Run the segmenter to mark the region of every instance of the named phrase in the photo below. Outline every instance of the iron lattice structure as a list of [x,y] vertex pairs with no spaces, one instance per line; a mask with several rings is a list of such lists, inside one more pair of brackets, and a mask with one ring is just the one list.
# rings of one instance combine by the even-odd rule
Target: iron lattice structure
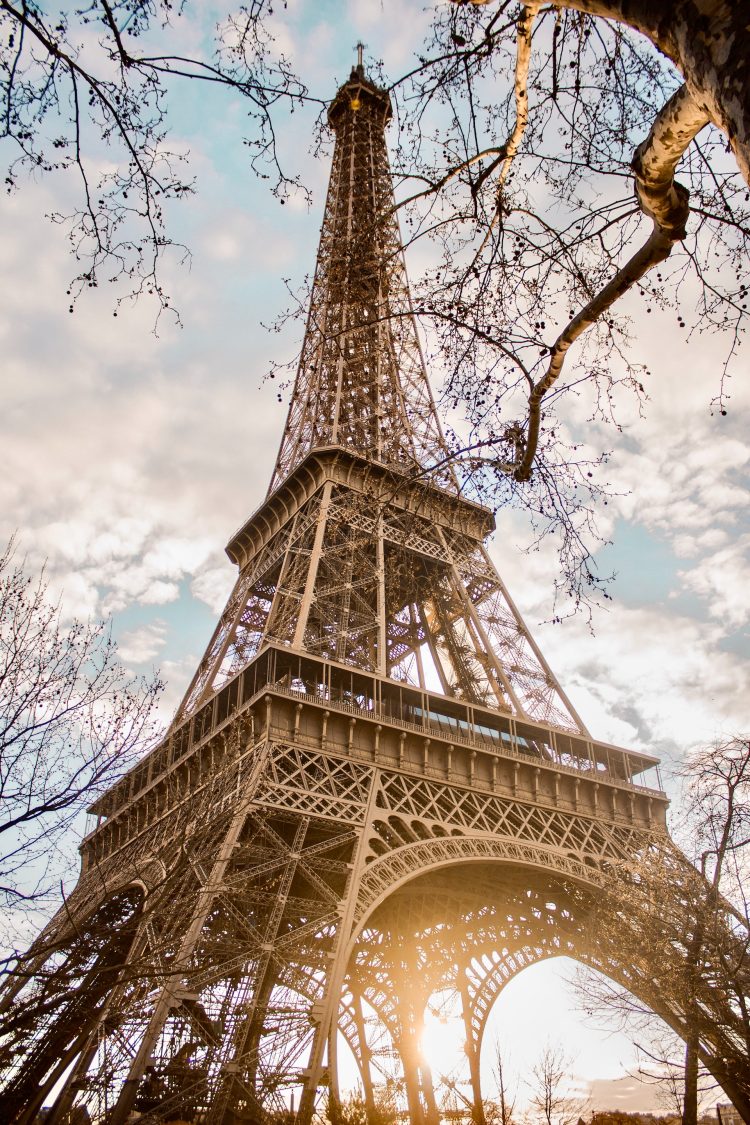
[[[98,824],[83,842],[81,878],[74,892],[10,979],[3,999],[4,1119],[28,1125],[47,1104],[46,1124],[184,1121],[204,1125],[308,1121],[337,1095],[338,1058],[345,1049],[354,1056],[371,1120],[382,1119],[382,1102],[415,1125],[433,1125],[442,1117],[483,1122],[480,1055],[488,1014],[504,984],[532,961],[568,953],[623,983],[683,1034],[699,1019],[701,1056],[750,1120],[750,1080],[737,999],[691,966],[695,912],[704,884],[666,836],[664,793],[647,779],[655,759],[592,740],[545,662],[483,547],[493,515],[463,498],[452,470],[424,473],[447,453],[428,383],[410,303],[385,146],[389,97],[366,79],[360,65],[332,102],[329,117],[337,139],[306,336],[272,486],[264,503],[227,546],[240,571],[236,586],[167,738],[93,807]],[[433,1074],[420,1047],[426,1010],[458,1011],[466,1032],[466,1057],[453,1074]],[[742,937],[714,908],[710,944],[717,958],[734,956]]]

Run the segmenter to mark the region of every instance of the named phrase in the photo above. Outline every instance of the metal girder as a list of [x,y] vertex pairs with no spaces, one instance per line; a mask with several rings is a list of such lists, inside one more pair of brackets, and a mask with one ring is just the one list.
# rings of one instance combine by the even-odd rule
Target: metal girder
[[478,540],[447,533],[410,513],[393,511],[393,497],[376,500],[366,490],[328,482],[298,512],[291,514],[284,534],[277,533],[265,567],[252,558],[240,578],[177,718],[183,721],[254,657],[265,643],[279,643],[423,687],[434,686],[445,694],[505,710],[515,716],[552,723],[562,729],[585,732],[581,722],[544,661]]
[[[465,506],[453,468],[426,475],[418,508],[406,499],[407,480],[448,459],[414,323],[383,132],[390,112],[388,96],[357,74],[335,99],[331,120],[337,136],[306,334],[269,499],[284,493],[285,504],[267,535],[269,515],[264,508],[241,534],[253,543],[221,620],[177,715],[178,721],[193,713],[269,640],[423,686],[434,681],[446,693],[583,733],[583,725],[539,651],[484,550],[479,523],[473,535],[459,531]],[[310,491],[310,453],[334,448],[363,457],[366,464],[341,481],[331,469]],[[377,485],[367,467],[378,465],[388,474]],[[299,473],[307,484],[292,485]]]
[[[390,114],[389,96],[359,76],[341,91],[330,115],[336,141],[307,324],[292,400],[271,487],[278,486],[313,447],[335,445],[359,450],[382,463],[412,472],[443,460],[446,450],[427,378],[411,306],[383,129]],[[441,474],[441,483],[457,493],[456,476],[448,469]]]

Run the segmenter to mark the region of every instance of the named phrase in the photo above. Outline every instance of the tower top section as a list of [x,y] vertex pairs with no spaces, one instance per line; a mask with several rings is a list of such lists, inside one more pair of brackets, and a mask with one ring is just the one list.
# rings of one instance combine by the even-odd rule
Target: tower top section
[[[328,107],[328,121],[335,135],[334,153],[305,335],[288,415],[270,491],[275,490],[313,450],[335,446],[404,473],[421,473],[447,461],[447,451],[429,386],[409,292],[384,131],[392,115],[390,96],[366,76],[359,44],[358,61]],[[443,469],[436,483],[453,492],[459,491],[452,469]]]
[[[273,482],[265,502],[230,541],[227,551],[240,568],[237,584],[181,708],[177,722],[196,711],[250,667],[266,648],[290,652],[298,663],[295,689],[306,695],[331,682],[327,665],[348,673],[347,699],[358,698],[357,674],[376,676],[378,697],[403,699],[403,685],[445,697],[438,710],[450,738],[462,740],[470,722],[458,702],[583,735],[584,727],[533,642],[484,549],[482,540],[495,523],[491,511],[462,497],[452,470],[427,379],[408,287],[385,140],[390,104],[387,92],[369,82],[360,60],[331,103],[330,117],[335,134],[333,162],[304,342]],[[432,707],[425,695],[413,699],[407,722],[419,724]],[[529,745],[537,736],[524,728]]]
[[352,70],[348,81],[340,88],[328,109],[328,123],[337,134],[347,120],[348,115],[364,111],[373,115],[376,119],[380,116],[383,129],[393,116],[390,98],[386,91],[378,87],[367,78],[361,60],[361,48],[359,52],[360,60]]

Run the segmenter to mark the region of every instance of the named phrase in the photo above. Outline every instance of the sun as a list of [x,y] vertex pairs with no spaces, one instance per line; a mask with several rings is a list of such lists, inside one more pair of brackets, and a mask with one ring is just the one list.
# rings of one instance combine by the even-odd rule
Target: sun
[[466,1036],[463,1022],[461,1017],[438,1015],[428,1008],[425,1014],[424,1028],[421,1038],[421,1050],[424,1058],[434,1075],[449,1077],[464,1066],[466,1059]]

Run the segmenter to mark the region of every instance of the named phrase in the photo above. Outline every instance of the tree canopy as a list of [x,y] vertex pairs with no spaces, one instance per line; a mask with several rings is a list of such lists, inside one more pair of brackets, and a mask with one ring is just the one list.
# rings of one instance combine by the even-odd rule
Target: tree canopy
[[[570,398],[581,399],[588,417],[617,423],[623,391],[644,402],[656,374],[630,353],[630,317],[648,317],[654,307],[673,311],[675,340],[706,332],[717,333],[717,368],[710,391],[717,420],[729,409],[725,376],[735,357],[747,319],[747,262],[750,213],[747,170],[746,92],[737,94],[747,49],[738,4],[719,5],[709,24],[691,4],[626,5],[585,3],[555,5],[494,3],[440,7],[416,68],[396,85],[402,100],[400,166],[410,183],[408,230],[412,239],[429,233],[439,247],[439,260],[420,286],[418,311],[434,326],[445,371],[445,397],[470,423],[457,442],[475,472],[478,493],[527,506],[541,534],[562,530],[563,587],[577,602],[600,583],[588,555],[596,505],[606,499],[606,483],[596,464],[606,453],[587,446],[584,428],[571,422]],[[731,77],[698,61],[699,48],[684,45],[690,32],[739,68]]]

